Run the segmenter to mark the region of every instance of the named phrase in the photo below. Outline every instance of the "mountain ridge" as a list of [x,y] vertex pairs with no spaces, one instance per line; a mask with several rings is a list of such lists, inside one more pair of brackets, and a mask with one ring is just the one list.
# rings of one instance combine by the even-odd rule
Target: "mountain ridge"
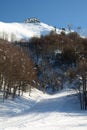
[[[28,40],[33,37],[40,37],[42,35],[46,35],[50,33],[51,31],[55,31],[56,28],[56,33],[59,34],[64,30],[60,29],[59,29],[49,25],[42,22],[34,22],[36,23],[29,22],[31,23],[27,22],[21,23],[14,22],[10,23],[0,22],[0,38],[1,38],[3,39],[11,42],[12,41]],[[67,31],[66,32],[67,34]]]
[[0,22],[0,38],[10,41],[21,41],[19,40],[25,39],[27,40],[31,38],[32,37],[40,37],[40,35],[43,35],[48,34],[52,29],[53,31],[53,27],[43,23],[13,23],[15,22],[11,23],[8,23]]

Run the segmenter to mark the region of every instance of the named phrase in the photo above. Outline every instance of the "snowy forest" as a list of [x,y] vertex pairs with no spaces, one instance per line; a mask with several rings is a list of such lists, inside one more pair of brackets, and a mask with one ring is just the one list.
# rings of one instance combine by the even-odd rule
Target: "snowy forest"
[[14,99],[16,95],[20,96],[23,95],[23,92],[29,92],[29,96],[30,94],[32,86],[33,87],[35,87],[45,93],[53,94],[64,89],[64,85],[67,81],[68,82],[68,86],[72,89],[76,90],[77,93],[79,98],[81,109],[87,110],[87,38],[83,38],[76,32],[71,32],[67,34],[66,35],[64,31],[60,32],[62,33],[57,35],[55,31],[51,31],[49,35],[43,36],[39,37],[41,38],[34,37],[32,38],[28,41],[23,41],[10,43],[5,40],[0,39],[0,90],[2,94],[3,101],[9,97],[10,95]]

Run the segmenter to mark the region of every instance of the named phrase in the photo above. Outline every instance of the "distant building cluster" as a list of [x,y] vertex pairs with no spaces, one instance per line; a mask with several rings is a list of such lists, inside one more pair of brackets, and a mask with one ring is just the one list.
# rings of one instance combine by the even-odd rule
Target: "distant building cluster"
[[34,18],[28,18],[23,22],[26,23],[40,23],[40,20],[36,18],[32,17]]

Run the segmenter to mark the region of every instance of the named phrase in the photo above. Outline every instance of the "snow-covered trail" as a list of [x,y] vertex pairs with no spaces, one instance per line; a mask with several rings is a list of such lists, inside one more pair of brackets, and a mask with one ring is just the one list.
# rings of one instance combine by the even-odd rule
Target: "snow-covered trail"
[[87,129],[87,116],[86,112],[82,112],[79,107],[79,104],[76,96],[70,95],[72,96],[68,95],[71,94],[66,92],[62,92],[53,96],[47,96],[43,98],[45,99],[40,99],[39,102],[32,107],[28,110],[23,113],[13,117],[5,117],[3,120],[4,122],[1,121],[0,124],[0,130],[20,130],[18,129],[25,130],[83,130]]

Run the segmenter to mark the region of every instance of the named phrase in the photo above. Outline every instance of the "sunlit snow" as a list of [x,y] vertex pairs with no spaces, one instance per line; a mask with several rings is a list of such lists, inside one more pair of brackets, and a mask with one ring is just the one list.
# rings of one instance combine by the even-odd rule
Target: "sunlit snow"
[[[25,39],[28,40],[32,37],[41,37],[39,36],[44,35],[48,34],[55,29],[55,28],[51,26],[41,22],[39,23],[8,23],[0,22],[0,38],[7,39],[5,40],[12,41],[17,41]],[[62,31],[58,29],[57,28],[57,33],[59,33]]]
[[36,89],[33,89],[31,95],[32,96],[28,96],[28,92],[26,95],[25,93],[23,97],[17,97],[13,102],[11,99],[7,100],[3,103],[1,101],[0,106],[0,130],[41,130],[86,130],[87,128],[87,112],[85,111],[81,111],[80,108],[80,104],[75,92],[70,90],[64,90],[53,95],[44,94],[40,91]]

